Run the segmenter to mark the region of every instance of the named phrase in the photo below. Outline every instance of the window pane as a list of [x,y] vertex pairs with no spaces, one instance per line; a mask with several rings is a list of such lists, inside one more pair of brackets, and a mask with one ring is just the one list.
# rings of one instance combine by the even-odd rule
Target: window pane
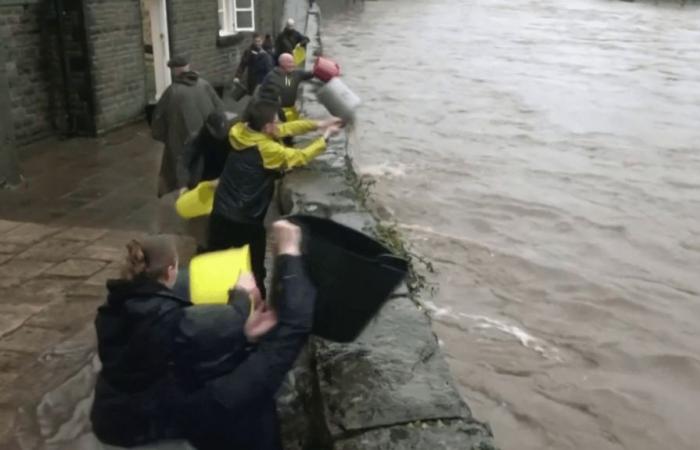
[[242,12],[236,12],[236,25],[237,29],[253,29],[253,18],[252,11],[244,11]]
[[252,6],[252,0],[235,0],[236,8],[251,8]]

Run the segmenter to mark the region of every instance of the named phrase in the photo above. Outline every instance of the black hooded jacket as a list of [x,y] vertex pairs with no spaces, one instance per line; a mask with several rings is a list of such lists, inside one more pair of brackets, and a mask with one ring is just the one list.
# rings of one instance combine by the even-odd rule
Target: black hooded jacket
[[[278,326],[253,347],[248,343],[242,330],[250,310],[247,298],[231,300],[230,305],[192,305],[158,282],[146,280],[109,282],[107,303],[99,307],[95,324],[102,367],[97,380],[91,418],[94,433],[103,443],[127,447],[142,445],[166,439],[188,439],[201,449],[232,448],[230,443],[247,442],[242,448],[278,450],[279,446],[279,431],[275,413],[274,395],[304,344],[311,328],[315,292],[304,272],[301,258],[282,255],[276,259],[276,275],[273,281],[277,295]],[[265,441],[246,442],[253,426],[264,427]]]
[[292,53],[295,47],[298,45],[306,46],[310,40],[296,29],[285,28],[277,37],[275,44],[277,55],[277,57],[284,53]]
[[95,322],[98,344],[98,351],[102,366],[95,388],[95,398],[91,414],[93,429],[97,437],[104,443],[122,446],[138,445],[164,438],[179,438],[173,408],[184,401],[186,391],[176,382],[173,371],[174,337],[188,303],[172,294],[170,290],[156,281],[142,280],[134,282],[115,280],[107,283],[109,293],[106,304],[99,308]]

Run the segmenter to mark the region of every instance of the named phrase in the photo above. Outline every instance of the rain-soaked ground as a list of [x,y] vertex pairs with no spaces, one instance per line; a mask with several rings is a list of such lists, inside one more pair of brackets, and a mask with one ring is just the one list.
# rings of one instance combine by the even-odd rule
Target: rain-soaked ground
[[431,0],[329,1],[322,1],[324,51],[341,63],[345,80],[363,99],[353,155],[360,171],[376,182],[372,192],[384,218],[399,225],[416,250],[434,263],[438,294],[432,301],[436,330],[446,346],[453,372],[476,415],[492,424],[497,441],[506,449],[696,449],[700,438],[700,276],[700,7],[669,2],[625,2],[606,0]]

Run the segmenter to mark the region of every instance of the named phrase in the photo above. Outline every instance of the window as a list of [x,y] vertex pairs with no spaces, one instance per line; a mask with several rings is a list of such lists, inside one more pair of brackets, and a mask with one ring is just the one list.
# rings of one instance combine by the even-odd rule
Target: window
[[219,32],[220,36],[226,36],[233,35],[241,31],[255,31],[254,0],[218,0],[218,12],[220,29]]

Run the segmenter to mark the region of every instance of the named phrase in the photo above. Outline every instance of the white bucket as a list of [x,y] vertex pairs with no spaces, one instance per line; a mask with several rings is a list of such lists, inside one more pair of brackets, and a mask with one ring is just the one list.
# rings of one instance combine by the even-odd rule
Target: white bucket
[[347,123],[352,123],[354,119],[356,109],[360,106],[361,102],[360,98],[339,78],[333,78],[317,91],[317,98],[333,116],[341,118]]

